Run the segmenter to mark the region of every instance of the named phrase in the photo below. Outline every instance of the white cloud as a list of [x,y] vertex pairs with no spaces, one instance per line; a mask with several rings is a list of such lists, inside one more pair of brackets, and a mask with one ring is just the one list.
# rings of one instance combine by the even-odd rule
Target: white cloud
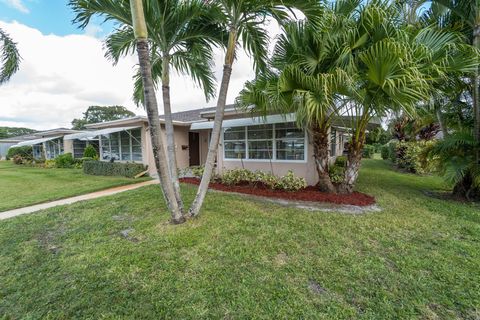
[[15,9],[23,13],[29,13],[29,10],[22,1],[23,0],[2,0],[2,2]]
[[[39,129],[48,129],[56,127],[69,127],[72,119],[81,116],[89,105],[123,105],[137,114],[144,114],[144,111],[136,107],[131,99],[133,84],[132,78],[136,62],[136,57],[125,58],[115,67],[105,58],[102,41],[94,37],[100,30],[96,27],[89,30],[83,35],[69,35],[65,36],[45,35],[35,29],[16,22],[8,23],[0,21],[0,27],[8,32],[17,43],[23,59],[19,70],[7,84],[0,86],[0,125],[23,126]],[[179,111],[215,105],[216,99],[206,103],[202,90],[194,86],[188,77],[172,74],[171,81],[172,111]],[[232,103],[246,81],[255,78],[250,59],[242,52],[234,65],[227,102]],[[223,51],[217,51],[215,62],[215,72],[217,79],[221,79],[223,66]],[[161,96],[158,95],[161,114]],[[268,27],[272,30],[276,31],[275,27]]]

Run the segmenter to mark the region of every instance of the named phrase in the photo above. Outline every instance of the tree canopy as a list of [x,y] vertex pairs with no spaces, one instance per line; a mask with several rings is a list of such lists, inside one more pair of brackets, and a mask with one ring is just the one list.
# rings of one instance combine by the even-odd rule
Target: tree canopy
[[79,119],[74,119],[72,122],[72,128],[78,130],[85,129],[85,125],[95,123],[104,122],[122,119],[132,117],[136,114],[121,106],[90,106],[83,114],[83,118]]
[[0,139],[3,139],[18,136],[24,135],[37,132],[37,131],[32,129],[20,127],[0,127]]

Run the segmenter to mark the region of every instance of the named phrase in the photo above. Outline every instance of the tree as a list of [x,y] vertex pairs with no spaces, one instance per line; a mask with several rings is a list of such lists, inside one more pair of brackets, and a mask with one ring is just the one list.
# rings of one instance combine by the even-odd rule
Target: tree
[[4,30],[0,29],[0,85],[6,82],[11,78],[14,73],[18,71],[21,58],[17,48],[16,44],[9,36]]
[[255,70],[260,71],[265,69],[268,52],[268,45],[269,41],[268,34],[265,28],[265,22],[267,18],[271,18],[281,23],[285,23],[289,18],[293,8],[299,9],[308,17],[315,17],[319,12],[316,1],[306,0],[218,0],[209,2],[218,12],[217,19],[228,33],[227,47],[224,62],[223,73],[218,98],[213,127],[203,175],[193,203],[189,210],[189,215],[194,217],[198,215],[202,206],[210,182],[214,167],[222,126],[226,101],[232,69],[238,47],[242,46],[253,59]]
[[[179,207],[183,212],[183,203],[181,198],[176,157],[173,122],[171,113],[170,84],[170,70],[189,75],[204,91],[206,98],[210,99],[215,93],[214,77],[211,67],[213,63],[212,46],[218,46],[222,44],[223,32],[213,20],[211,8],[201,0],[186,0],[184,1],[145,1],[145,17],[151,45],[150,50],[150,55],[152,63],[152,75],[155,87],[161,85],[165,119],[165,126],[169,172],[174,185],[174,189]],[[128,7],[128,1],[114,3],[110,0],[70,1],[77,14],[77,21],[81,22],[82,26],[86,26],[91,16],[95,14],[101,15],[107,20],[115,20],[120,26],[106,39],[107,56],[114,64],[118,64],[119,59],[133,52],[135,47],[135,39],[132,27],[132,21]],[[141,75],[137,69],[134,90],[134,101],[138,104],[143,103],[143,84]]]
[[18,136],[25,135],[37,132],[36,130],[31,129],[27,128],[15,127],[0,127],[0,139]]
[[72,122],[72,128],[78,130],[85,129],[85,124],[90,124],[110,121],[122,119],[132,117],[136,114],[122,106],[90,106],[83,114],[83,118],[79,119],[74,119]]

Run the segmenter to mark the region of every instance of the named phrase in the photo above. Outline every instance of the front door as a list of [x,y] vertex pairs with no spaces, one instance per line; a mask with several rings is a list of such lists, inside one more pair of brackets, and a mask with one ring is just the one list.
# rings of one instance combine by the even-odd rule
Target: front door
[[189,132],[189,165],[192,166],[199,166],[200,164],[199,139],[199,133],[195,132]]

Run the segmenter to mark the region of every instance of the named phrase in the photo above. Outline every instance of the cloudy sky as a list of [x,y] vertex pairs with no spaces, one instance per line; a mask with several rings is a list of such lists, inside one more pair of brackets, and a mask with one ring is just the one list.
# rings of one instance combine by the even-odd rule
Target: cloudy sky
[[[122,105],[138,114],[144,114],[143,110],[137,108],[131,100],[132,90],[132,78],[136,57],[128,57],[115,66],[105,59],[101,40],[112,30],[110,25],[101,24],[100,20],[95,21],[84,30],[80,30],[70,23],[74,15],[67,6],[67,0],[0,0],[0,27],[8,33],[18,44],[19,50],[23,59],[19,70],[7,84],[0,86],[0,126],[18,126],[39,129],[49,129],[59,127],[69,127],[72,119],[81,116],[89,105]],[[188,79],[176,74],[172,79],[172,106],[174,111],[179,111],[215,105],[215,100],[206,102],[200,89],[194,87]],[[244,83],[254,77],[251,61],[245,54],[241,54],[235,64],[227,102],[231,103],[242,88]],[[223,53],[219,51],[216,55],[216,71],[217,79],[221,78]],[[276,26],[271,25],[272,34],[276,34]]]

